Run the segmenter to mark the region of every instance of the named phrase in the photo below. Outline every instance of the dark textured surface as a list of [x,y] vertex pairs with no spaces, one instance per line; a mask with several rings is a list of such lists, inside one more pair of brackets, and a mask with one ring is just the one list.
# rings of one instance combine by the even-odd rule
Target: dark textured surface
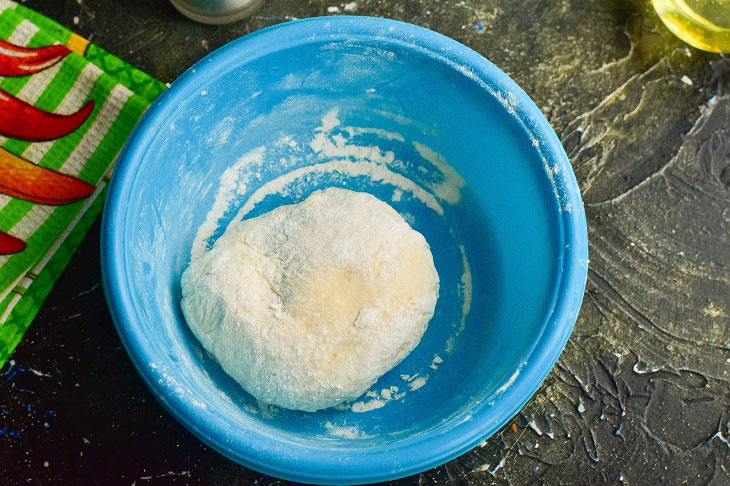
[[[357,13],[395,18],[435,29],[476,49],[512,76],[538,104],[563,140],[580,182],[588,216],[591,258],[586,296],[578,323],[561,359],[535,396],[507,427],[476,449],[446,465],[396,484],[730,484],[730,119],[730,64],[725,58],[688,48],[671,36],[644,2],[603,0],[522,1],[506,0],[357,0]],[[138,378],[115,333],[100,289],[99,224],[95,225],[23,341],[0,375],[0,477],[9,482],[129,484],[177,482],[264,485],[278,482],[242,468],[206,448],[163,410]],[[272,0],[253,18],[228,27],[199,26],[180,17],[165,0],[71,0],[63,1],[29,0],[25,2],[163,81],[170,81],[206,53],[243,34],[287,19],[327,14],[327,8],[345,4],[331,1]]]

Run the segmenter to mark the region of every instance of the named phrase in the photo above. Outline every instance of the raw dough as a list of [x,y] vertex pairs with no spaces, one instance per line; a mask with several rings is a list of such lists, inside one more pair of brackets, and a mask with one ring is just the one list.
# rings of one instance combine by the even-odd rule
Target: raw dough
[[380,377],[407,356],[419,342],[435,309],[440,282],[427,241],[391,207],[369,194],[334,188],[314,193],[299,204],[282,206],[254,219],[231,223],[210,251],[192,260],[182,279],[182,309],[193,333],[226,371],[254,397],[265,402],[296,410],[316,411],[360,396]]

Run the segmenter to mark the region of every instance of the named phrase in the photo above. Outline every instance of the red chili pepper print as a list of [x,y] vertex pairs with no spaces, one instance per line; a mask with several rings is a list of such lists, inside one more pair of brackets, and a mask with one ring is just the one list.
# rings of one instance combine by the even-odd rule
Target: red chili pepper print
[[51,170],[40,167],[7,151],[0,149],[0,193],[39,204],[52,205],[62,205],[69,204],[89,196],[94,190],[94,186],[77,178]]
[[55,45],[37,48],[28,48],[19,46],[0,40],[0,76],[9,77],[14,77],[30,75],[44,70],[60,61],[68,55],[71,51],[66,46],[60,45]]
[[78,112],[68,115],[61,115],[41,110],[11,95],[0,89],[0,135],[32,142],[47,141],[57,139],[69,134],[81,126],[93,111],[94,101],[88,101]]
[[[55,206],[69,204],[85,198],[94,193],[94,186],[75,177],[44,168],[0,148],[0,193],[35,203]],[[51,141],[65,136],[76,130],[87,121],[94,109],[94,101],[89,101],[77,112],[65,115],[44,111],[0,89],[0,136],[13,138],[31,142]],[[18,77],[36,74],[63,60],[71,51],[68,47],[60,45],[32,48],[18,46],[0,39],[0,77]],[[0,255],[18,254],[26,248],[26,243],[18,238],[0,231]]]
[[25,249],[26,245],[23,241],[19,239],[0,231],[0,255],[8,255],[17,253]]

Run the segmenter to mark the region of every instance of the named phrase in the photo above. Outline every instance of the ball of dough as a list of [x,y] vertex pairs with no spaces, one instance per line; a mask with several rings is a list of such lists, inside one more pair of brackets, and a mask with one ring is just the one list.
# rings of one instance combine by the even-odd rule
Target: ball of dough
[[381,376],[395,366],[417,346],[434,312],[439,290],[439,279],[427,241],[387,204],[367,193],[331,188],[314,193],[299,204],[283,206],[252,219],[231,223],[210,251],[191,261],[182,278],[182,310],[193,333],[222,366],[243,388],[260,401],[291,409],[317,411],[360,396]]

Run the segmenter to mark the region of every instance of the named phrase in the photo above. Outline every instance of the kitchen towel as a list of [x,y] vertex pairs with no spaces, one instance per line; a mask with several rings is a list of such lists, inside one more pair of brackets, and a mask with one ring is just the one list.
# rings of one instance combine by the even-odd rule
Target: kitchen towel
[[23,6],[7,0],[0,0],[0,365],[2,365],[21,339],[55,282],[102,208],[107,183],[117,156],[141,115],[165,88],[163,84],[47,18]]

